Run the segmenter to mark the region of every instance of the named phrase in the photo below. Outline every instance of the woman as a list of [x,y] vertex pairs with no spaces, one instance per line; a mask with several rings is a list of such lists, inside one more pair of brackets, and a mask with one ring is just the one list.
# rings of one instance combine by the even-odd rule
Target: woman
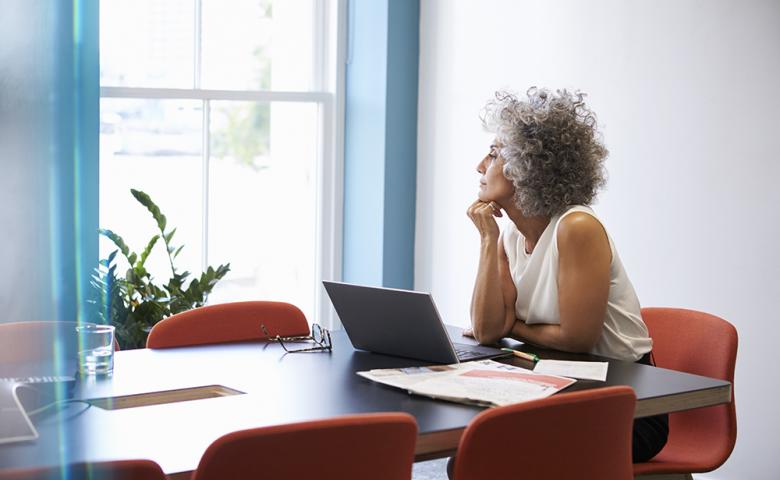
[[[605,184],[603,164],[607,151],[600,142],[594,114],[584,104],[582,94],[531,88],[525,101],[502,91],[487,105],[483,123],[497,135],[488,153],[476,168],[481,175],[478,199],[468,209],[468,214],[481,235],[479,266],[471,304],[472,332],[481,344],[489,344],[506,337],[562,351],[590,353],[610,358],[650,364],[651,340],[640,313],[640,304],[611,239],[589,206],[601,186]],[[668,415],[635,420],[633,440],[633,461],[644,462],[655,456],[665,444],[668,433]],[[501,233],[495,218],[503,215],[510,220]]]

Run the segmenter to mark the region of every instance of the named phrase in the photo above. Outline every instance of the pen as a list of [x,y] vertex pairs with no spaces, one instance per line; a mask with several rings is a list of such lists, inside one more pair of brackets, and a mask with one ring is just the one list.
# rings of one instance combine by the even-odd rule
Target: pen
[[509,348],[501,348],[502,351],[510,352],[514,355],[521,358],[534,362],[539,361],[539,357],[535,354],[531,354],[516,350]]

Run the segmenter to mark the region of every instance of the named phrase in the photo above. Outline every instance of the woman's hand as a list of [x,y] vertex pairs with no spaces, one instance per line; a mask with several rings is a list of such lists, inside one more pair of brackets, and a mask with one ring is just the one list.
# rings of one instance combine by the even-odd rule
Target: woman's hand
[[508,263],[503,247],[500,243],[500,230],[494,217],[502,216],[500,208],[496,203],[477,200],[468,209],[467,213],[480,233],[481,237],[479,264],[473,292],[470,312],[471,316],[472,328],[466,335],[473,335],[480,343],[487,344],[493,343],[510,332],[514,319],[514,299],[516,294],[508,268]]
[[482,238],[493,240],[497,239],[499,235],[499,228],[494,217],[501,217],[502,213],[500,207],[494,202],[485,202],[477,200],[471,204],[467,210],[467,214],[477,228]]

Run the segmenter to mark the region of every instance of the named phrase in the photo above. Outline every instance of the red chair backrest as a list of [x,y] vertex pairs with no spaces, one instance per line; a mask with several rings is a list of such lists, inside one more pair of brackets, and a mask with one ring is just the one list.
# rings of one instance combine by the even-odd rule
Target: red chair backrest
[[44,468],[21,470],[0,470],[0,480],[59,480],[63,479],[106,480],[165,480],[166,476],[157,464],[149,460],[124,460],[118,461],[91,463],[83,463]]
[[690,430],[695,430],[698,437],[707,439],[707,453],[697,459],[700,471],[707,471],[718,467],[728,458],[735,444],[737,431],[733,384],[738,342],[738,335],[734,326],[722,318],[704,312],[673,308],[642,308],[642,316],[653,339],[653,358],[658,367],[726,380],[732,383],[732,401],[728,404],[670,414],[670,432]]
[[77,322],[35,321],[0,323],[0,363],[20,363],[29,361],[54,359],[63,349],[69,354],[75,354],[77,341],[76,330]]
[[664,368],[716,378],[733,382],[738,340],[737,332],[733,325],[721,318],[704,312],[674,308],[643,308],[641,312],[653,340],[653,357],[657,366]]
[[268,301],[247,301],[206,306],[183,312],[164,319],[153,326],[147,339],[147,348],[163,348],[254,340],[263,340],[267,338],[260,327],[261,323],[265,325],[270,335],[293,336],[309,335],[309,326],[303,313],[295,306],[289,303]]
[[214,480],[246,478],[284,480],[302,479],[341,480],[361,479],[382,480],[409,480],[411,476],[417,430],[415,418],[403,413],[383,413],[346,416],[325,420],[258,428],[230,433],[214,441],[205,451],[192,480]]
[[631,441],[636,396],[630,387],[621,386],[558,394],[542,399],[491,409],[480,414],[468,425],[461,439],[454,465],[454,480],[475,480],[499,478],[558,479],[628,480],[633,479],[631,460]]
[[[42,362],[75,355],[78,349],[78,339],[76,331],[77,322],[59,321],[23,321],[17,322],[0,323],[0,364],[9,363],[22,363],[31,361]],[[119,350],[119,345],[115,336],[114,341],[115,350]]]

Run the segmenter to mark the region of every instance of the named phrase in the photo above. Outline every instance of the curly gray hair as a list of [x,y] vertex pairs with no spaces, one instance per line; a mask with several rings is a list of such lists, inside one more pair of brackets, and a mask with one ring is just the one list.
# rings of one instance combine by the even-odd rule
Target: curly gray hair
[[588,205],[594,200],[597,192],[606,182],[603,164],[608,152],[601,142],[594,113],[588,109],[583,100],[585,95],[579,92],[571,93],[565,90],[559,90],[554,94],[547,90],[533,87],[527,91],[528,101],[521,101],[513,94],[503,91],[496,92],[494,99],[486,105],[481,118],[485,128],[496,133],[497,140],[501,143],[499,152],[505,162],[503,173],[515,186],[515,203],[526,216],[553,216],[566,210],[568,206],[577,204]]

